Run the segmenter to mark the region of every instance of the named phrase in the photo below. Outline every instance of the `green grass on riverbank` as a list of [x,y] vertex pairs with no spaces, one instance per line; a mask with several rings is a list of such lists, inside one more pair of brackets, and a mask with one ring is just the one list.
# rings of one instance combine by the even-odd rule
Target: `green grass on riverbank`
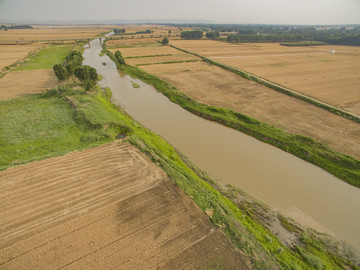
[[[238,130],[254,137],[264,142],[268,143],[297,156],[326,170],[341,179],[355,186],[360,187],[360,161],[332,150],[328,147],[308,137],[287,133],[279,129],[243,114],[225,108],[221,108],[205,105],[197,102],[191,99],[182,93],[170,84],[138,68],[127,65],[121,67],[117,62],[117,66],[122,69],[130,75],[152,85],[160,92],[167,96],[171,101],[176,103],[191,112],[202,117],[222,124]],[[108,50],[107,53],[110,58],[116,63],[115,57]]]
[[[67,152],[86,148],[98,145],[113,140],[120,130],[121,123],[114,120],[108,115],[103,114],[100,103],[93,98],[81,94],[82,90],[72,91],[60,87],[49,91],[45,94],[40,94],[32,96],[4,101],[0,101],[0,171],[12,166],[50,157],[62,155]],[[111,124],[109,128],[103,129],[104,121]],[[69,103],[74,104],[73,108],[69,107]],[[67,95],[67,100],[63,99]]]
[[213,224],[222,229],[237,247],[244,252],[251,258],[253,269],[275,269],[279,267],[286,269],[315,269],[311,264],[316,263],[329,269],[335,269],[347,263],[324,251],[316,254],[302,245],[292,250],[282,245],[280,241],[248,214],[242,213],[237,206],[208,183],[202,179],[186,165],[174,149],[164,140],[134,121],[110,102],[111,93],[108,88],[97,92],[85,93],[81,90],[72,90],[64,87],[51,90],[39,95],[0,102],[0,117],[5,120],[0,123],[0,150],[1,169],[34,160],[60,155],[66,152],[92,147],[112,140],[118,135],[128,135],[126,140],[135,145],[145,153],[169,175],[195,202],[204,211],[212,211],[211,220]]
[[67,55],[71,50],[75,46],[71,45],[51,45],[40,50],[32,56],[13,70],[17,71],[22,70],[43,69],[47,69],[52,68],[54,64],[56,64],[64,62]]

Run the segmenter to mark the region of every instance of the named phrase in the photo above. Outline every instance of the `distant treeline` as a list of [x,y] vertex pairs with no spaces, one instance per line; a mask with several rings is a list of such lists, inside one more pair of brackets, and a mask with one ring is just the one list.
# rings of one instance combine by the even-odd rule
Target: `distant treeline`
[[[353,45],[360,46],[360,25],[332,26],[312,26],[266,25],[251,25],[229,24],[182,24],[180,25],[172,25],[170,26],[185,27],[189,27],[210,33],[217,32],[227,35],[225,39],[229,42],[293,42],[314,41],[337,45]],[[210,34],[209,38],[213,38],[217,39],[219,38]]]
[[115,34],[116,35],[120,34],[125,33],[125,29],[124,28],[122,29],[113,29],[113,30]]
[[4,29],[6,31],[10,29],[32,29],[34,28],[30,25],[2,25],[1,24],[0,29]]
[[150,30],[140,31],[129,33],[125,33],[125,29],[115,29],[113,30],[116,36],[117,35],[129,35],[144,34],[150,34],[153,32]]
[[182,31],[181,34],[181,38],[188,39],[201,39],[203,36],[203,31],[197,30],[193,30],[195,31]]

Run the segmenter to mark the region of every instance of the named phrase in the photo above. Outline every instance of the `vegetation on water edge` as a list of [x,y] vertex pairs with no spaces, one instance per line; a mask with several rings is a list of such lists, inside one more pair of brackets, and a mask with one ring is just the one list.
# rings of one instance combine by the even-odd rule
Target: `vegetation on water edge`
[[[138,68],[127,65],[116,65],[133,77],[141,80],[153,86],[160,92],[167,96],[171,101],[176,103],[191,112],[206,119],[211,120],[235,129],[252,136],[262,141],[270,144],[299,157],[326,170],[341,179],[355,186],[360,187],[360,161],[349,156],[334,151],[325,145],[315,141],[311,138],[300,135],[291,134],[253,118],[226,108],[220,108],[199,103],[193,100],[181,92],[172,85]],[[115,59],[111,52],[107,51],[110,58]]]
[[136,88],[140,88],[140,85],[134,82],[131,82],[133,87]]
[[[201,178],[185,164],[174,148],[161,138],[134,121],[127,115],[110,102],[112,92],[108,89],[99,89],[94,92],[85,92],[81,89],[75,90],[68,85],[52,89],[37,95],[0,102],[0,117],[6,121],[0,123],[1,127],[0,140],[1,149],[0,153],[1,169],[35,160],[61,155],[67,152],[91,147],[126,136],[126,140],[135,145],[145,153],[169,175],[197,204],[205,212],[211,210],[212,214],[209,218],[213,224],[222,229],[235,245],[249,256],[254,269],[273,269],[278,267],[288,269],[313,269],[311,265],[314,261],[333,270],[336,265],[352,265],[346,261],[332,256],[323,250],[320,254],[313,254],[312,250],[303,245],[290,249],[285,246],[265,228],[248,215],[239,210],[237,206],[215,188]],[[313,240],[309,238],[305,242],[311,244]],[[303,258],[309,258],[309,263]]]

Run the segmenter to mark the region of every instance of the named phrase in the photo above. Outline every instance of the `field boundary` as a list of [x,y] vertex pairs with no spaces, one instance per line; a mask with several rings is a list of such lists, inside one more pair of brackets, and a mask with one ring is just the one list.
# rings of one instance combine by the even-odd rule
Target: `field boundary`
[[258,83],[279,92],[298,99],[309,103],[315,106],[319,107],[328,111],[335,114],[360,124],[360,117],[356,115],[349,112],[345,111],[323,102],[285,87],[265,79],[248,72],[220,63],[209,58],[193,52],[177,47],[173,45],[168,45],[173,48],[189,54],[191,54],[201,58],[204,62],[220,67],[225,70],[232,72],[244,78]]

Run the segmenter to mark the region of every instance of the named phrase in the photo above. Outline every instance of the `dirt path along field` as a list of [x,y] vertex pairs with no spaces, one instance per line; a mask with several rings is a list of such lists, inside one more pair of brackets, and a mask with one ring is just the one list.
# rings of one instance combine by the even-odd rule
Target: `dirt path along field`
[[236,251],[224,234],[217,230],[210,222],[206,216],[165,174],[134,147],[125,143],[114,142],[99,147],[9,169],[0,174],[0,187],[2,191],[0,195],[0,269],[181,269],[198,269],[221,266],[221,269],[248,269],[238,251]]

